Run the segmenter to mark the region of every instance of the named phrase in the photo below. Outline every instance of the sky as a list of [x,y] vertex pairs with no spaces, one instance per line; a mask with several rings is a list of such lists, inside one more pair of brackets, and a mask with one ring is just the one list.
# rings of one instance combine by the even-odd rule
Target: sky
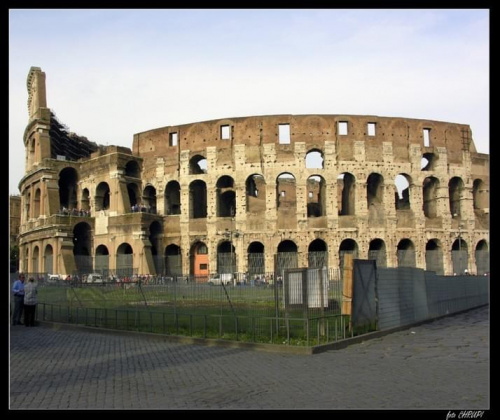
[[222,118],[280,114],[317,114],[370,115],[436,120],[470,125],[478,153],[489,153],[489,50],[490,18],[488,9],[226,9],[185,10],[181,9],[9,9],[9,194],[19,194],[18,185],[24,174],[25,154],[23,136],[28,120],[26,79],[31,66],[39,67],[46,73],[47,105],[70,130],[99,144],[132,147],[133,134],[156,128]]

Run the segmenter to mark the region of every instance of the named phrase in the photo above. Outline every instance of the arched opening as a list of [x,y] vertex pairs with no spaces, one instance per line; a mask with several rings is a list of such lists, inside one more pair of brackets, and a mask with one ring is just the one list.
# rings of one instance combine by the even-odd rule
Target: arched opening
[[452,257],[453,273],[459,275],[464,274],[466,269],[468,270],[468,243],[459,236],[453,243],[452,248]]
[[37,188],[35,192],[34,201],[34,217],[37,218],[40,216],[41,202],[41,192],[39,188]]
[[216,186],[217,204],[217,217],[234,217],[236,213],[236,197],[234,189],[234,181],[232,177],[228,176],[223,176],[218,179]]
[[265,274],[265,262],[264,245],[260,242],[252,242],[248,247],[247,253],[248,261],[248,273],[252,279],[256,275]]
[[133,250],[130,244],[126,243],[122,243],[117,249],[116,258],[116,273],[119,278],[130,278],[134,274],[133,259]]
[[201,278],[201,281],[206,280],[209,273],[209,269],[208,248],[204,242],[197,242],[192,245],[190,252],[190,274],[196,277]]
[[326,183],[322,176],[315,175],[308,178],[307,183],[307,217],[318,217],[325,216],[326,200]]
[[23,271],[27,272],[29,269],[28,262],[29,264],[29,249],[27,246],[24,252],[23,266],[24,265],[22,272]]
[[276,271],[279,275],[283,275],[285,270],[296,268],[298,268],[298,260],[297,245],[293,241],[289,240],[284,240],[278,245],[276,259]]
[[371,173],[367,180],[367,207],[369,214],[369,221],[372,226],[377,225],[383,224],[385,222],[384,205],[383,199],[384,195],[384,179],[380,174],[376,173]]
[[140,178],[140,167],[137,161],[128,161],[125,167],[125,176],[130,177],[136,178]]
[[50,245],[46,245],[44,253],[44,272],[49,274],[53,274],[53,266],[54,268],[53,261],[53,249],[51,245],[49,244]]
[[306,154],[305,162],[307,170],[308,169],[323,169],[324,167],[324,159],[323,155],[321,151],[316,149],[313,149]]
[[145,206],[148,213],[156,214],[157,212],[157,203],[156,190],[153,186],[149,185],[144,189],[143,196],[143,202]]
[[489,208],[489,191],[487,185],[480,179],[475,179],[473,183],[473,204],[474,210],[484,210]]
[[168,276],[182,276],[182,262],[181,249],[178,245],[170,244],[165,249],[165,274]]
[[308,268],[319,268],[328,267],[328,252],[326,243],[321,239],[316,239],[310,243],[308,249]]
[[219,274],[228,273],[236,273],[236,257],[234,245],[229,241],[223,241],[218,245],[217,250],[217,271]]
[[40,272],[39,261],[40,254],[38,246],[35,246],[33,252],[32,271],[37,274]]
[[110,208],[110,190],[109,185],[105,182],[100,182],[96,189],[95,198],[95,207],[96,211],[107,210]]
[[136,183],[128,183],[127,186],[127,190],[129,198],[129,200],[131,208],[131,212],[140,211],[141,209],[141,204],[139,201],[139,189]]
[[443,254],[441,244],[438,239],[432,239],[427,242],[426,247],[425,260],[426,258],[426,271],[434,271],[438,275],[444,275],[443,258]]
[[202,174],[207,173],[207,160],[204,156],[200,155],[195,155],[190,159],[189,164],[189,173],[193,175],[194,174]]
[[73,230],[73,246],[74,244],[73,253],[77,270],[80,274],[91,273],[93,270],[92,257],[90,251],[92,248],[92,234],[90,225],[84,221],[80,223],[76,224]]
[[396,210],[408,210],[411,208],[410,197],[410,189],[411,179],[408,175],[404,174],[398,174],[395,179],[395,206]]
[[28,193],[26,194],[25,203],[25,220],[28,221],[31,217],[30,209],[31,195],[32,194]]
[[372,240],[369,245],[368,259],[376,261],[376,266],[379,268],[387,268],[387,255],[385,242],[381,239],[377,238]]
[[421,170],[424,171],[431,171],[435,169],[435,166],[438,159],[437,155],[433,153],[424,153],[422,158],[421,161]]
[[348,173],[342,173],[337,177],[338,197],[337,195],[339,214],[340,216],[344,216],[355,215],[355,178],[352,174]]
[[206,183],[200,180],[196,180],[190,183],[189,189],[189,193],[190,219],[207,218],[207,194]]
[[160,274],[163,273],[164,267],[164,259],[162,255],[158,251],[162,249],[162,240],[163,230],[161,224],[157,221],[155,221],[150,224],[149,229],[149,240],[151,244],[151,251],[153,259],[156,274]]
[[106,246],[101,244],[96,248],[95,253],[95,271],[100,273],[104,276],[109,276],[109,252]]
[[59,187],[59,194],[60,204],[61,208],[70,210],[76,208],[77,208],[77,187],[78,177],[77,173],[75,169],[70,167],[62,169],[59,175],[59,179],[58,183]]
[[475,255],[476,265],[476,269],[477,275],[483,275],[490,272],[490,267],[489,250],[487,242],[484,240],[480,240],[476,246]]
[[409,239],[402,239],[398,244],[397,249],[397,253],[398,267],[416,267],[416,261],[415,248],[413,242]]
[[260,213],[265,212],[266,206],[266,187],[265,180],[263,176],[259,174],[253,174],[248,177],[246,181],[246,209],[247,213]]
[[165,213],[168,215],[177,215],[181,214],[180,184],[176,181],[171,181],[166,185],[165,196]]
[[81,210],[88,213],[90,210],[90,197],[89,190],[86,188],[84,188],[82,192],[81,203]]
[[281,173],[277,178],[276,186],[277,190],[277,203],[278,211],[291,211],[295,212],[296,206],[296,184],[295,177],[290,173]]
[[438,217],[438,198],[439,180],[434,177],[426,177],[423,182],[423,209],[425,217],[432,219]]
[[449,187],[449,198],[450,212],[454,217],[461,216],[461,199],[464,188],[464,184],[461,178],[457,177],[453,177],[449,182],[448,189]]
[[356,242],[352,239],[346,239],[341,242],[339,249],[339,263],[342,277],[343,276],[344,268],[346,264],[346,257],[349,256],[349,259],[356,259],[358,256],[358,246]]

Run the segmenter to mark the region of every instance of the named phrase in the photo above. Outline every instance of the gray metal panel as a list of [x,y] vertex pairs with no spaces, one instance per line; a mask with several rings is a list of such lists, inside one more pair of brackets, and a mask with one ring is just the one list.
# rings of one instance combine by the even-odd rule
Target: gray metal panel
[[376,294],[375,290],[376,284],[376,268],[375,261],[371,260],[354,260],[353,281],[352,316],[353,326],[377,325],[377,315]]
[[379,319],[378,325],[380,330],[382,330],[400,326],[399,282],[397,273],[398,269],[394,268],[381,268],[377,270],[377,287],[379,311],[378,313]]

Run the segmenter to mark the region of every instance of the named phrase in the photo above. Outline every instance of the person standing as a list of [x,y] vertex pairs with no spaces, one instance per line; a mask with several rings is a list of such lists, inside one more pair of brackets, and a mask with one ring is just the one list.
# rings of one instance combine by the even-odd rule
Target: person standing
[[12,289],[14,296],[14,310],[12,322],[12,326],[18,325],[22,325],[21,318],[23,313],[24,305],[24,295],[25,293],[24,288],[24,284],[25,278],[23,274],[21,274],[18,280],[15,281]]
[[37,286],[34,282],[34,278],[30,276],[28,283],[24,288],[25,293],[24,294],[24,311],[25,315],[24,319],[24,323],[26,327],[35,327],[35,313],[37,301]]

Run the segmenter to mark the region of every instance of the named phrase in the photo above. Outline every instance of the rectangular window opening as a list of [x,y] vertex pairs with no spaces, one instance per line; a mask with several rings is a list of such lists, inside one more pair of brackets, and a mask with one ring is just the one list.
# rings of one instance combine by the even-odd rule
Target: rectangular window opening
[[279,131],[279,144],[290,144],[290,124],[280,124],[278,125]]
[[424,147],[429,147],[430,145],[430,130],[429,128],[425,128],[423,129]]
[[208,264],[200,264],[199,267],[200,270],[207,270],[208,268]]
[[178,134],[177,132],[173,132],[169,134],[169,145],[172,146],[177,146],[178,144]]
[[338,123],[339,136],[340,135],[347,135],[348,133],[348,123],[344,121],[342,121]]
[[220,135],[222,140],[229,140],[231,137],[231,130],[229,125],[221,125],[220,130]]
[[375,136],[376,132],[376,123],[368,123],[367,127],[368,131],[368,135],[371,136]]

